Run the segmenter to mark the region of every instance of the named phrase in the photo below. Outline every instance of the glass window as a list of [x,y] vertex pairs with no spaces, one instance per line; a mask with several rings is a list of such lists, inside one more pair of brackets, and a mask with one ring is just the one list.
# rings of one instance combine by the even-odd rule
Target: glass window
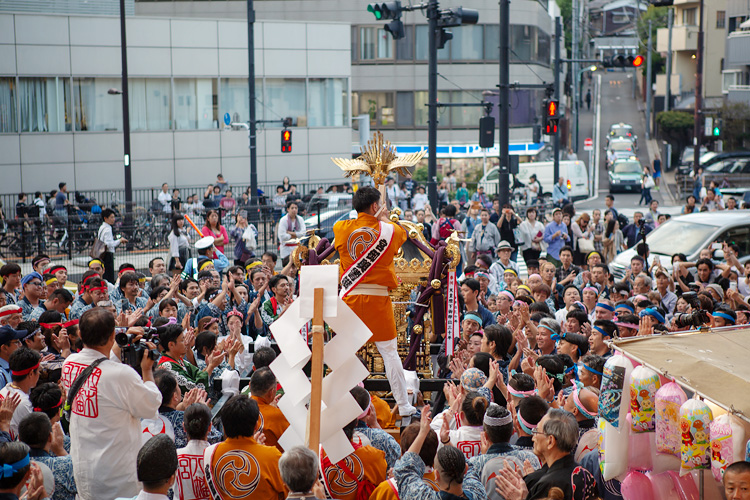
[[511,126],[515,127],[522,126],[529,126],[533,124],[536,116],[541,108],[541,104],[535,106],[536,103],[542,103],[535,98],[535,91],[529,90],[513,90],[510,94],[511,107],[509,121]]
[[217,83],[216,79],[174,79],[175,120],[177,129],[207,129],[218,128],[218,104]]
[[482,43],[483,45],[483,26],[479,25],[469,25],[453,28],[453,39],[449,43],[451,46],[451,58],[454,60],[464,61],[465,60],[481,60],[483,56]]
[[[415,59],[419,61],[428,61],[429,51],[429,46],[428,25],[416,25],[415,46]],[[449,40],[443,49],[438,49],[438,61],[449,60],[449,52],[451,43]]]
[[499,60],[499,25],[484,25],[484,60]]
[[[427,104],[428,102],[428,91],[419,91],[414,93],[415,115],[415,126],[428,126],[428,116],[429,112]],[[448,127],[450,124],[450,117],[449,108],[438,108],[438,126]],[[438,102],[450,102],[450,92],[446,91],[438,91]]]
[[117,131],[122,130],[122,101],[120,96],[107,94],[109,88],[120,88],[122,79],[112,78],[73,78],[73,84],[75,131]]
[[705,245],[709,237],[716,231],[717,227],[712,225],[699,224],[692,222],[675,220],[673,219],[657,228],[649,234],[649,239],[648,243],[650,248],[651,254],[673,255],[675,251],[675,242],[680,242],[680,250],[686,255],[690,256],[696,252]]
[[307,115],[305,79],[277,79],[269,78],[265,80],[265,119],[270,120],[286,117],[291,117],[297,120],[297,125],[301,127],[307,127]]
[[682,24],[690,26],[696,25],[696,20],[697,8],[691,8],[687,9],[684,9],[682,13],[683,13],[682,20]]
[[538,29],[537,30],[537,55],[536,60],[540,63],[548,66],[550,64],[551,52],[551,36],[548,34]]
[[347,97],[346,79],[320,79],[310,78],[308,88],[309,100],[308,125],[312,127],[336,126],[337,127],[343,126],[346,118],[347,111],[346,107]]
[[393,39],[391,35],[384,29],[377,29],[378,44],[377,45],[378,49],[377,58],[380,59],[393,59]]
[[400,127],[410,127],[414,125],[414,92],[397,92],[396,99],[396,124]]
[[[229,113],[232,123],[246,123],[249,119],[249,92],[248,79],[236,78],[224,78],[220,80],[220,107],[219,114],[223,117],[225,113]],[[256,108],[256,112],[259,117],[263,113],[257,101],[263,102],[263,92],[262,79],[255,79]]]
[[[451,113],[451,127],[463,127],[478,128],[479,120],[484,114],[484,107],[480,106],[473,107],[453,107],[449,108]],[[453,91],[451,101],[455,103],[479,103],[482,99],[482,91]]]
[[376,58],[375,52],[376,46],[375,47],[376,28],[368,27],[364,27],[359,30],[360,60],[372,60]]
[[52,77],[48,78],[19,78],[19,96],[21,123],[21,132],[62,132],[71,130],[70,113],[71,98],[70,91],[70,84],[67,78]]
[[371,127],[384,126],[393,126],[395,122],[394,96],[392,92],[381,92],[377,93],[371,92],[360,92],[355,97],[354,102],[357,115],[366,114],[370,115],[370,123]]
[[721,29],[725,28],[726,22],[726,11],[717,11],[716,16],[716,27],[717,29]]
[[8,133],[17,132],[16,107],[15,95],[16,91],[15,78],[0,78],[0,133]]
[[131,78],[128,82],[129,93],[130,123],[131,130],[171,130],[171,87],[169,79],[157,79]]
[[405,33],[405,37],[395,41],[396,47],[396,56],[397,60],[406,60],[410,61],[414,59],[414,26],[410,25],[404,25]]
[[532,26],[526,25],[511,25],[510,58],[512,62],[523,61],[532,61],[533,45],[532,47],[533,41]]

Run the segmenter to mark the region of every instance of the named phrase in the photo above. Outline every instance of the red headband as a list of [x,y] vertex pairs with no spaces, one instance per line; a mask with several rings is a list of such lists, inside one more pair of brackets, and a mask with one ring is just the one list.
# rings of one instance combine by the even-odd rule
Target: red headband
[[62,406],[64,401],[64,395],[61,395],[59,402],[55,405],[48,408],[44,409],[38,407],[34,407],[33,410],[36,412],[41,412],[51,410],[58,408]]
[[56,272],[60,270],[64,270],[67,271],[67,269],[65,266],[59,265],[55,265],[57,266],[53,266],[47,269],[47,274],[56,274]]
[[63,328],[68,328],[79,324],[79,319],[75,319],[64,323],[60,322],[56,323],[40,323],[39,325],[44,328],[49,329],[56,328],[54,327],[60,326]]
[[136,271],[135,268],[129,267],[127,267],[122,269],[117,273],[120,275],[121,275],[127,272],[134,272]]
[[12,370],[12,375],[17,376],[23,376],[27,375],[40,366],[39,362],[38,362],[33,366],[21,371]]
[[99,287],[85,286],[84,287],[84,292],[88,292],[97,291],[97,290],[103,293],[107,293],[108,289],[105,285],[103,285]]
[[16,308],[18,309],[9,309],[0,313],[0,317],[8,316],[9,315],[18,313],[22,313],[23,309],[20,306]]

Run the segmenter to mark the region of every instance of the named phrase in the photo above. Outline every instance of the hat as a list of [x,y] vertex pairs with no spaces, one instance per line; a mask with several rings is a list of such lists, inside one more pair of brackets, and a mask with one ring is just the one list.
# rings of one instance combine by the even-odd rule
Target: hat
[[501,240],[497,248],[498,251],[504,249],[510,249],[512,252],[514,249],[514,247],[510,245],[511,244],[507,241],[505,240]]
[[561,208],[557,207],[553,209],[552,212],[553,216],[556,212],[560,212],[562,211]]
[[21,282],[22,287],[29,283],[32,279],[37,278],[42,282],[44,281],[41,275],[37,272],[32,272],[22,277]]
[[25,330],[17,330],[8,325],[3,325],[5,326],[0,326],[0,344],[6,344],[14,340],[21,340],[26,337],[28,332]]
[[669,278],[669,274],[663,269],[661,268],[657,268],[654,273],[655,276],[663,275],[664,277]]
[[215,238],[212,236],[207,236],[198,240],[195,244],[195,248],[198,250],[204,250],[209,248],[214,245]]
[[709,288],[716,292],[719,296],[722,301],[724,298],[724,292],[721,286],[717,284],[710,284],[705,288]]
[[137,456],[137,477],[140,482],[156,482],[168,479],[176,472],[178,465],[176,447],[174,442],[167,434],[157,434],[149,439],[140,449]]
[[463,372],[460,378],[460,383],[466,391],[476,390],[483,386],[487,380],[487,376],[480,370],[476,368],[469,368]]

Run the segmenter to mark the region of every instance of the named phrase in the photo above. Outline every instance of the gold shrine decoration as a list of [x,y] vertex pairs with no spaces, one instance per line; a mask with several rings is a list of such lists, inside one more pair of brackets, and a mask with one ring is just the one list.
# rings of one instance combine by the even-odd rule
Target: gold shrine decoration
[[332,158],[333,162],[343,170],[345,177],[350,177],[355,174],[365,174],[371,176],[377,188],[385,183],[386,178],[393,171],[397,171],[401,176],[409,177],[410,173],[406,168],[415,166],[425,155],[428,151],[422,151],[397,157],[395,153],[395,147],[388,141],[384,141],[382,132],[375,132],[372,140],[368,141],[366,147],[361,149],[362,153],[357,159]]

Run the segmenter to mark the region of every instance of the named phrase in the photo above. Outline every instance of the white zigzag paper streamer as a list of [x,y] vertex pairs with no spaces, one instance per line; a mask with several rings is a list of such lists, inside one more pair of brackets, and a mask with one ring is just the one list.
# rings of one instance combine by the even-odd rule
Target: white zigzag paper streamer
[[311,385],[302,369],[312,355],[307,343],[299,336],[299,331],[305,323],[312,319],[313,312],[312,299],[315,288],[324,288],[324,319],[337,334],[324,348],[324,362],[333,371],[324,378],[322,387],[321,442],[330,460],[335,463],[355,451],[341,429],[357,417],[362,410],[349,391],[370,374],[356,356],[356,352],[373,335],[368,328],[338,296],[338,266],[303,266],[300,272],[300,298],[292,304],[286,312],[271,325],[271,330],[281,350],[281,354],[270,366],[286,393],[279,401],[279,407],[291,425],[278,441],[284,449],[298,445],[305,446],[305,441]]

